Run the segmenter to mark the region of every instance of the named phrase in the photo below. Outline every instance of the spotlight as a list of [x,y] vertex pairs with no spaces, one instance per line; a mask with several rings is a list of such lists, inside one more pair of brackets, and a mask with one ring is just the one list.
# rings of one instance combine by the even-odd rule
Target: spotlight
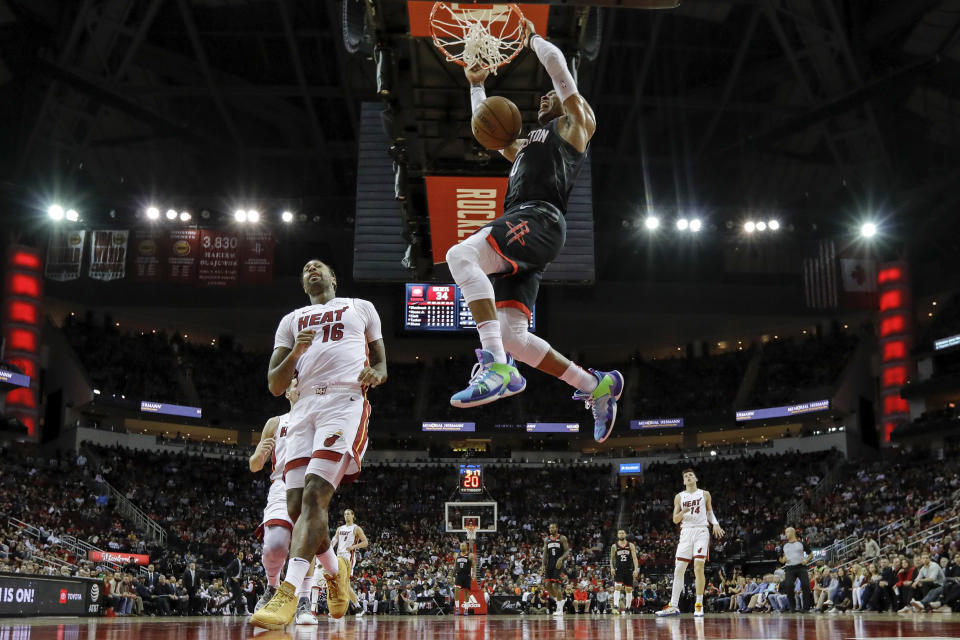
[[182,222],[186,222],[190,221],[192,217],[190,213],[186,211],[182,211],[184,212],[181,212],[179,217]]
[[153,206],[149,206],[145,211],[147,218],[151,220],[157,220],[160,215],[159,209]]
[[243,223],[247,221],[247,211],[239,209],[234,212],[234,217],[237,222]]
[[780,226],[780,225],[779,221],[774,219],[775,220],[770,220],[767,225],[768,227],[771,231],[775,231],[779,230]]
[[77,211],[73,209],[68,209],[65,213],[65,217],[68,221],[75,222],[79,220],[79,215]]
[[290,211],[283,211],[281,216],[283,223],[292,223],[294,219],[294,214]]
[[655,216],[647,216],[644,222],[645,226],[648,230],[652,231],[658,228],[660,223],[659,219]]
[[259,211],[251,209],[247,211],[247,220],[251,223],[255,223],[259,222],[260,216]]
[[170,220],[174,220],[177,218],[178,214],[174,209],[168,209],[165,214],[167,219]]
[[685,218],[681,218],[676,221],[676,228],[681,231],[686,231],[689,227],[689,221]]
[[211,216],[211,211],[205,209],[201,211],[201,217],[205,220],[209,219]]
[[690,221],[689,226],[690,231],[695,233],[700,231],[702,227],[702,222],[698,219],[694,219]]
[[861,237],[867,238],[871,238],[875,236],[877,232],[877,228],[876,224],[871,222],[867,222],[862,225],[860,231]]
[[756,230],[762,232],[766,230],[767,226],[765,222],[761,221],[760,221],[756,223]]
[[53,204],[48,207],[48,214],[51,219],[56,220],[62,220],[64,217],[64,209],[59,204]]
[[748,233],[753,233],[756,227],[755,223],[752,221],[747,221],[744,225],[744,231]]

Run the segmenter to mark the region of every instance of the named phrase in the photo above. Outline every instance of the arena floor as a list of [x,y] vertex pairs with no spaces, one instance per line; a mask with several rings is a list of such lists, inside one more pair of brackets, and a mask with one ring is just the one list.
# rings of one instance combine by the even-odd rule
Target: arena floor
[[651,638],[674,640],[736,639],[741,640],[803,639],[872,640],[911,638],[918,640],[960,639],[960,615],[938,614],[900,616],[893,614],[866,614],[862,615],[714,615],[698,621],[687,615],[680,618],[658,619],[650,615],[613,618],[606,616],[568,616],[559,620],[549,616],[421,617],[394,616],[350,618],[337,622],[322,620],[318,627],[290,627],[285,631],[265,631],[254,628],[241,618],[99,618],[95,619],[59,618],[0,619],[0,640],[183,640],[300,639],[313,638],[337,640],[431,640],[437,638],[480,640],[507,638],[511,640],[550,640],[554,638],[636,640]]

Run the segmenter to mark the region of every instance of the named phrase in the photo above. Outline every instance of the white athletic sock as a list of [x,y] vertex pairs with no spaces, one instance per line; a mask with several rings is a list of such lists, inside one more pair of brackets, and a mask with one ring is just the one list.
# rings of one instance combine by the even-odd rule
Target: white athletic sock
[[613,607],[615,608],[619,607],[621,592],[617,590],[615,590],[613,596]]
[[478,323],[477,327],[482,347],[493,355],[494,359],[497,363],[506,363],[507,359],[502,340],[500,324],[499,320],[491,320]]
[[313,583],[313,575],[304,578],[301,584],[296,593],[298,598],[309,598]]
[[325,571],[330,577],[336,577],[339,571],[339,567],[337,557],[331,546],[324,552],[317,556]]
[[285,581],[293,585],[295,590],[299,589],[310,567],[310,562],[305,559],[297,557],[291,557],[288,563],[286,574]]
[[598,382],[595,376],[572,362],[560,377],[561,380],[581,391],[588,393],[592,392],[598,387]]
[[702,594],[696,596],[696,604],[701,604],[702,606],[703,600],[703,596]]
[[670,606],[677,608],[684,584],[684,574],[686,567],[684,563],[677,562],[675,568]]

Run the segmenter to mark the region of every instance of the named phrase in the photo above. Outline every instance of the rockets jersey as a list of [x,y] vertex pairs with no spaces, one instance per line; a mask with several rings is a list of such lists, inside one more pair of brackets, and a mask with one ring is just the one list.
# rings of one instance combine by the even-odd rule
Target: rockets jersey
[[340,526],[336,531],[336,547],[338,555],[346,556],[350,556],[352,552],[347,550],[350,546],[356,545],[356,537],[355,533],[356,525],[345,525]]
[[546,545],[547,547],[548,561],[547,568],[555,568],[557,560],[560,558],[563,552],[563,545],[559,535],[555,538],[552,536],[548,536]]
[[275,441],[274,447],[272,453],[272,465],[270,478],[271,482],[283,479],[286,449],[286,434],[289,421],[289,412],[280,416],[278,422],[274,437]]
[[627,542],[625,546],[620,546],[619,542],[614,544],[615,548],[615,569],[619,571],[624,569],[628,569],[632,571],[634,566],[629,542]]
[[274,349],[281,347],[293,349],[298,332],[309,328],[316,332],[313,342],[296,363],[299,389],[307,389],[311,386],[329,383],[356,383],[361,372],[367,362],[367,344],[382,338],[380,320],[375,308],[369,301],[353,298],[342,298],[336,297],[324,304],[309,305],[298,309],[286,315],[280,322],[275,336]]
[[558,118],[553,120],[543,127],[529,132],[526,143],[516,155],[509,177],[507,191],[504,201],[504,212],[525,202],[536,201],[544,201],[556,206],[562,214],[566,213],[569,195],[580,172],[587,151],[582,153],[561,137],[557,130]]
[[698,489],[691,493],[684,491],[680,493],[681,508],[690,507],[690,511],[684,514],[681,524],[681,529],[692,528],[707,527],[708,523],[705,498],[702,489]]

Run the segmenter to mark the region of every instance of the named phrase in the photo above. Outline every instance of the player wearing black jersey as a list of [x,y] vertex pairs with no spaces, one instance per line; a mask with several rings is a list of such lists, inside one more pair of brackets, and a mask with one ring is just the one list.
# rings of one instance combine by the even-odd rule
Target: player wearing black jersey
[[475,563],[474,555],[469,552],[468,542],[461,542],[459,548],[459,553],[455,560],[455,585],[458,589],[457,597],[457,601],[466,602],[469,598],[469,592],[471,588]]
[[[635,545],[627,541],[625,530],[621,529],[617,534],[617,541],[611,547],[610,565],[615,583],[615,590],[613,600],[613,614],[622,614],[630,609],[630,604],[632,600],[633,583],[637,576],[639,567]],[[625,590],[625,594],[620,593]]]
[[[458,407],[476,407],[521,392],[527,384],[515,366],[514,358],[563,380],[575,388],[574,399],[582,400],[593,412],[596,441],[603,442],[613,429],[619,398],[624,386],[620,371],[585,371],[549,346],[547,342],[528,331],[528,323],[545,268],[556,258],[565,243],[567,201],[581,168],[597,123],[588,102],[580,95],[560,50],[535,33],[533,23],[527,20],[525,44],[534,51],[553,81],[554,90],[541,97],[538,115],[539,127],[500,151],[512,163],[504,205],[504,214],[446,253],[446,261],[477,324],[482,347],[478,352],[479,366],[466,388],[451,397],[451,404]],[[466,69],[474,111],[486,97],[483,85],[489,71]],[[491,284],[488,274],[499,276]]]
[[566,599],[564,595],[563,586],[560,581],[563,563],[570,554],[570,548],[567,538],[559,533],[557,524],[552,522],[549,526],[549,534],[545,541],[542,557],[542,570],[545,588],[555,600],[558,605],[553,615],[563,615]]

